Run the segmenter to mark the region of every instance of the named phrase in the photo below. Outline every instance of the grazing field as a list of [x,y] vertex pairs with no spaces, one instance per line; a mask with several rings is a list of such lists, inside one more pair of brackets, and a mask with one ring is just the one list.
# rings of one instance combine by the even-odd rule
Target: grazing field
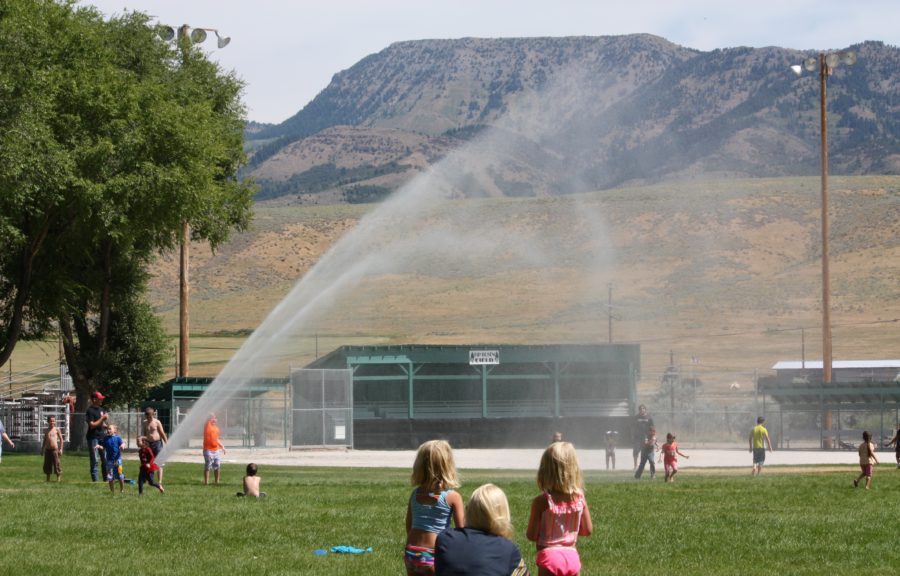
[[[260,474],[268,498],[259,501],[235,498],[244,467],[240,464],[225,464],[222,486],[201,486],[201,465],[171,462],[166,469],[165,496],[148,487],[141,499],[135,486],[126,486],[126,494],[110,494],[106,485],[87,482],[87,456],[70,454],[63,457],[63,483],[45,483],[38,456],[7,453],[0,465],[0,503],[5,533],[0,541],[0,574],[230,574],[375,575],[402,574],[405,504],[410,490],[407,471],[394,469],[261,467]],[[596,533],[578,541],[586,574],[896,574],[900,556],[896,541],[896,522],[900,514],[900,470],[885,463],[877,468],[871,492],[850,487],[857,468],[769,468],[760,478],[751,478],[744,470],[685,470],[675,484],[631,480],[629,472],[587,474],[587,491]],[[523,538],[530,500],[536,493],[534,472],[461,470],[465,498],[481,483],[496,482],[509,496],[518,544],[533,571],[534,547]],[[335,546],[372,547],[372,553],[315,555],[314,551]],[[136,477],[137,462],[126,462],[126,475]]]

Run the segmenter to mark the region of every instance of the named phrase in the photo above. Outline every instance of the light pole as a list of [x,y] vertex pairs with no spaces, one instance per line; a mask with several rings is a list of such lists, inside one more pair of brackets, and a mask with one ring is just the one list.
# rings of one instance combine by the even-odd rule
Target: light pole
[[[850,51],[828,53],[821,53],[816,57],[806,58],[801,65],[794,65],[790,68],[799,76],[804,69],[810,73],[818,70],[820,89],[821,161],[821,223],[822,245],[822,302],[823,362],[822,366],[823,386],[832,383],[832,340],[830,314],[829,240],[828,193],[828,154],[827,131],[827,79],[833,72],[834,68],[840,64],[853,65],[857,60],[855,52]],[[831,430],[831,412],[827,409],[824,415],[823,429]],[[830,438],[826,438],[825,448],[830,448]]]
[[832,382],[832,351],[830,309],[829,266],[829,228],[828,205],[828,154],[827,131],[827,78],[832,74],[835,67],[840,64],[853,65],[856,61],[856,55],[852,50],[832,53],[820,53],[818,57],[807,58],[802,64],[790,67],[799,76],[804,69],[810,73],[818,70],[820,89],[821,161],[821,198],[822,272],[823,354],[823,383],[828,384]]
[[[189,373],[189,263],[190,223],[185,219],[182,224],[182,237],[180,243],[179,289],[179,335],[178,360],[176,376],[185,378]],[[158,26],[158,34],[165,41],[176,41],[181,52],[182,60],[182,66],[186,65],[191,45],[201,43],[206,40],[208,31],[216,34],[218,48],[224,48],[230,41],[230,37],[222,37],[217,29],[207,28],[193,28],[185,24],[178,28],[176,37],[176,30],[169,26]]]

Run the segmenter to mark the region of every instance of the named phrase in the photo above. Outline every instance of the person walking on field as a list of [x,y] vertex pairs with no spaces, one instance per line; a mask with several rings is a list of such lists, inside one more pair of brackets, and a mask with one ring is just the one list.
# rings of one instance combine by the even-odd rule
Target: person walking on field
[[[168,440],[161,421],[156,418],[156,412],[153,408],[148,406],[144,409],[145,418],[142,425],[143,435],[145,437],[149,447],[152,450],[154,458],[158,457],[164,445]],[[158,482],[161,483],[163,476],[163,467],[158,465]]]
[[641,454],[643,450],[645,441],[651,428],[655,426],[653,418],[649,416],[648,411],[645,405],[641,404],[638,409],[638,413],[634,416],[632,424],[633,456],[633,470],[637,471],[638,465],[638,458]]
[[668,432],[665,444],[661,447],[660,460],[664,463],[665,477],[665,482],[673,482],[678,471],[677,456],[681,456],[689,460],[689,456],[685,455],[679,450],[675,435]]
[[765,418],[761,416],[757,418],[757,424],[752,430],[749,437],[749,445],[750,451],[753,455],[753,462],[752,475],[760,475],[766,458],[766,448],[771,452],[772,446],[768,432],[764,426]]
[[138,482],[139,497],[143,495],[144,484],[148,483],[153,487],[157,488],[160,493],[165,493],[163,486],[154,480],[154,472],[158,471],[159,467],[155,461],[155,456],[145,436],[141,436],[137,438],[138,452],[140,463]]
[[92,481],[96,482],[99,478],[98,470],[99,466],[103,466],[103,475],[104,479],[106,475],[105,465],[98,457],[98,448],[102,443],[106,435],[106,430],[108,419],[108,413],[104,410],[102,406],[105,396],[98,391],[94,391],[91,396],[91,405],[87,408],[85,418],[87,430],[86,435],[88,446],[90,461],[90,472]]
[[868,490],[870,489],[874,466],[879,463],[875,454],[875,446],[871,439],[871,433],[865,430],[862,435],[863,441],[859,446],[858,449],[861,472],[857,478],[853,482],[853,486],[858,488],[859,481],[865,478],[865,489]]
[[642,476],[645,467],[649,462],[650,474],[651,480],[655,478],[655,454],[658,447],[656,432],[655,428],[651,427],[648,432],[642,446],[640,463],[634,473],[634,478],[639,480]]
[[217,423],[217,418],[215,414],[210,414],[204,429],[203,451],[204,459],[204,485],[208,484],[210,470],[214,470],[214,476],[215,484],[219,485],[220,479],[220,471],[221,457],[226,451],[219,439],[220,432]]
[[893,445],[895,448],[895,457],[898,469],[900,469],[900,424],[898,424],[897,430],[893,438],[889,442],[885,444],[885,447],[889,447]]
[[2,421],[0,421],[0,438],[2,438],[2,441],[0,441],[0,456],[2,456],[2,442],[6,442],[9,446],[9,447],[14,449],[15,445],[6,432],[4,427]]

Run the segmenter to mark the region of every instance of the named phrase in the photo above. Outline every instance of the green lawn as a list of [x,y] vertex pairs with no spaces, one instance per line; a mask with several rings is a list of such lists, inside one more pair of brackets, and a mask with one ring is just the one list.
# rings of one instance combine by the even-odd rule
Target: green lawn
[[[138,499],[136,486],[126,486],[126,494],[110,494],[106,485],[88,483],[87,457],[67,454],[63,459],[63,483],[44,483],[39,456],[6,453],[0,466],[0,512],[4,524],[0,544],[0,574],[240,574],[367,575],[401,574],[405,504],[410,490],[407,470],[261,467],[260,474],[269,497],[259,501],[235,498],[244,466],[225,465],[222,486],[201,486],[202,465],[174,463],[167,466],[165,496],[150,488]],[[578,541],[584,567],[582,574],[896,574],[900,561],[896,527],[900,512],[900,470],[886,464],[877,468],[872,492],[851,488],[854,466],[839,473],[813,467],[791,474],[771,466],[761,478],[751,478],[744,472],[687,470],[675,484],[631,480],[626,472],[588,474],[587,491],[596,533]],[[463,496],[488,480],[501,486],[509,496],[519,546],[533,570],[534,548],[524,538],[529,502],[536,492],[533,472],[462,470]],[[315,556],[314,550],[339,545],[374,548],[370,554]],[[125,466],[129,478],[138,475],[134,460]]]

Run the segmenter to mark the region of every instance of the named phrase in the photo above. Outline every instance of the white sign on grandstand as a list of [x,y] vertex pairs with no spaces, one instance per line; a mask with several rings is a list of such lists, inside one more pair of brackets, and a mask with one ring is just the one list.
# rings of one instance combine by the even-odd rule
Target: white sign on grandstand
[[469,350],[469,365],[499,365],[500,362],[499,357],[499,350]]

